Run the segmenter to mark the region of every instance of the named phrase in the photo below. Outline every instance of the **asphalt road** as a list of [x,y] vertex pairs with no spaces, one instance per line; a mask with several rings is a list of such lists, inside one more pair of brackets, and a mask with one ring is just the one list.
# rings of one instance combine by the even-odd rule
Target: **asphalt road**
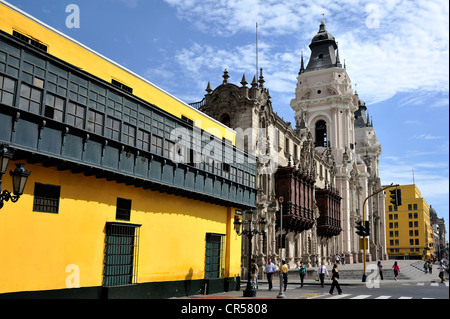
[[347,285],[341,287],[343,292],[342,295],[338,295],[336,289],[333,295],[329,295],[329,287],[325,286],[322,291],[317,292],[317,296],[311,295],[310,299],[390,299],[449,299],[449,290],[448,281],[444,283],[432,282],[403,283],[400,281],[395,282],[388,282],[380,284],[379,288],[368,288],[363,285]]

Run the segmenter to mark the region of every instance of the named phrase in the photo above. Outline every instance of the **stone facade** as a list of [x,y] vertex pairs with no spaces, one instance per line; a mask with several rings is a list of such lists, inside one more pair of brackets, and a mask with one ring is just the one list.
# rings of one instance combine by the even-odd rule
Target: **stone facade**
[[[323,20],[319,32],[311,44],[311,59],[306,70],[302,58],[295,98],[290,102],[295,114],[295,129],[274,112],[269,91],[265,86],[262,68],[257,82],[256,75],[249,87],[244,74],[239,86],[229,83],[227,69],[223,75],[223,83],[212,91],[209,83],[203,101],[193,104],[202,111],[237,131],[238,135],[237,146],[258,157],[257,194],[257,216],[268,220],[268,229],[265,236],[259,235],[254,237],[252,256],[261,267],[270,256],[278,266],[282,257],[291,269],[296,269],[302,260],[307,267],[316,266],[321,260],[328,264],[333,262],[336,254],[344,255],[347,263],[362,262],[362,252],[359,248],[359,237],[355,232],[355,222],[362,219],[364,199],[381,188],[379,173],[379,157],[381,150],[372,123],[367,117],[365,104],[352,89],[351,82],[345,68],[340,64],[337,45],[333,37],[325,29]],[[384,197],[383,193],[368,200],[365,209],[365,219],[370,221],[372,230],[367,260],[385,259]],[[246,238],[243,242],[243,275],[245,279],[249,255]],[[283,228],[280,230],[280,214],[283,210]],[[280,203],[281,195],[284,200]]]

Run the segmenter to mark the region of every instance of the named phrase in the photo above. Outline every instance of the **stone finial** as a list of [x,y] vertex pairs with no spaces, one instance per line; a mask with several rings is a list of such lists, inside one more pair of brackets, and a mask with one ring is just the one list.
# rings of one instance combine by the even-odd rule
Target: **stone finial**
[[242,87],[246,87],[248,83],[246,80],[245,74],[244,73],[242,79],[240,83],[241,83]]
[[207,87],[205,91],[208,93],[206,94],[211,94],[212,90],[210,82],[209,81]]
[[227,68],[226,70],[225,68],[224,73],[222,77],[224,78],[223,84],[228,84],[228,80],[230,77],[228,74]]

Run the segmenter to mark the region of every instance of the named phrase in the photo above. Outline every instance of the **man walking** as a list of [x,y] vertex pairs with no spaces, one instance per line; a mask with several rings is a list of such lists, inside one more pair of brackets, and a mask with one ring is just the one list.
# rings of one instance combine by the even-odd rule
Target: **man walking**
[[328,276],[328,272],[326,266],[325,267],[323,260],[317,271],[317,276],[318,274],[321,285],[322,289],[324,286],[324,279],[325,275]]
[[275,265],[272,263],[271,258],[269,258],[267,263],[265,266],[264,272],[266,273],[268,282],[269,284],[269,290],[271,290],[272,289],[272,285],[273,275],[275,273],[276,269]]

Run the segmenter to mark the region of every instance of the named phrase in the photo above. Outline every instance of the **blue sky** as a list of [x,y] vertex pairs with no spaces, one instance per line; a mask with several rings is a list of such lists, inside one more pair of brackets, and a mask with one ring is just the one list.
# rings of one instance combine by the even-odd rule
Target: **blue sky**
[[[360,98],[365,101],[383,151],[380,161],[380,173],[383,184],[412,184],[414,180],[428,204],[432,206],[440,217],[444,217],[449,231],[449,9],[448,0],[421,1],[387,0],[383,1],[359,0],[332,1],[268,0],[91,0],[9,0],[8,2],[142,76],[187,103],[199,101],[204,97],[206,85],[210,81],[213,88],[221,84],[224,68],[228,69],[231,83],[239,84],[244,72],[249,83],[255,74],[255,24],[259,24],[259,66],[264,69],[265,85],[270,91],[274,110],[287,121],[294,123],[294,113],[289,105],[294,96],[302,50],[307,63],[310,54],[309,45],[313,36],[317,33],[323,13],[328,31],[334,35],[339,44],[341,61],[345,59],[347,71]],[[80,28],[67,28],[66,23],[66,6],[74,3],[80,7]]]

